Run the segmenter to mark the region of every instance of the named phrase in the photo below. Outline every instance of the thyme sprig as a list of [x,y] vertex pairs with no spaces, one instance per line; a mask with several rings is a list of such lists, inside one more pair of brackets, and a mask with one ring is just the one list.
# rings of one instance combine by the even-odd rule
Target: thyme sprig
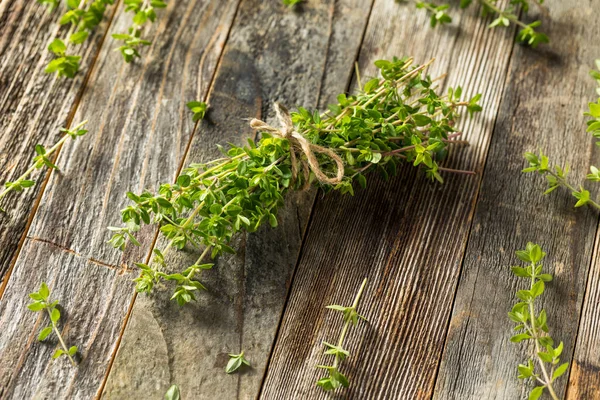
[[38,341],[43,341],[54,331],[59,341],[61,347],[55,351],[52,357],[54,359],[64,355],[67,356],[73,366],[77,365],[72,357],[77,353],[78,349],[76,346],[67,347],[61,334],[57,327],[57,324],[60,319],[61,314],[58,308],[58,301],[52,301],[49,299],[50,291],[46,283],[42,282],[40,288],[37,292],[31,293],[28,296],[34,301],[27,306],[31,311],[38,312],[46,311],[50,319],[50,324],[41,330],[38,336]]
[[[546,389],[554,400],[559,399],[553,387],[553,382],[568,370],[569,362],[560,364],[560,356],[563,350],[563,342],[554,348],[554,341],[548,333],[547,314],[543,309],[536,314],[535,299],[542,295],[545,289],[545,282],[552,281],[552,275],[543,273],[541,261],[546,255],[538,244],[528,243],[525,250],[516,251],[517,258],[529,265],[523,267],[517,266],[511,267],[512,271],[516,276],[528,279],[530,284],[528,290],[521,290],[516,293],[520,301],[512,307],[512,311],[508,313],[509,319],[518,324],[514,329],[522,332],[511,337],[511,341],[517,343],[525,341],[533,341],[535,348],[535,355],[527,360],[527,363],[518,365],[519,379],[531,379],[540,384],[533,389],[529,396],[529,400],[537,400]],[[534,359],[539,366],[535,367]]]
[[149,22],[154,22],[156,19],[156,13],[155,9],[165,8],[167,5],[165,1],[161,0],[124,0],[125,10],[134,14],[131,25],[128,29],[127,33],[120,33],[112,34],[113,38],[124,43],[117,49],[122,55],[124,60],[129,63],[135,59],[140,57],[139,49],[143,46],[151,45],[151,41],[142,39],[142,32],[145,25]]
[[[260,141],[249,140],[246,147],[231,145],[228,150],[220,148],[224,156],[206,163],[191,163],[173,183],[162,184],[156,194],[145,190],[142,194],[126,193],[133,204],[120,211],[124,227],[109,227],[115,233],[109,241],[114,247],[123,249],[128,241],[138,245],[135,235],[141,224],[158,224],[161,234],[169,241],[165,248],[155,250],[151,264],[137,264],[141,270],[136,287],[139,292],[149,293],[158,281],[175,281],[176,287],[172,298],[183,304],[195,299],[195,294],[205,287],[198,281],[202,273],[213,266],[204,259],[209,255],[213,258],[223,253],[235,253],[229,244],[235,234],[242,231],[253,232],[267,222],[274,228],[278,225],[276,214],[284,202],[284,197],[289,190],[299,190],[310,184],[318,185],[326,191],[337,190],[343,193],[354,193],[353,181],[366,188],[368,171],[378,171],[385,178],[396,173],[399,164],[408,163],[423,170],[429,179],[443,182],[441,172],[473,173],[442,168],[438,163],[446,157],[450,144],[464,142],[455,140],[462,134],[455,128],[460,108],[466,108],[469,113],[480,112],[479,94],[467,101],[460,100],[462,89],[449,89],[446,95],[437,95],[434,79],[423,73],[432,61],[415,67],[411,58],[394,59],[390,61],[380,60],[375,63],[383,77],[370,79],[355,95],[339,94],[337,104],[329,106],[329,111],[321,114],[301,108],[290,116],[294,131],[307,147],[314,146],[336,154],[337,161],[323,153],[315,154],[320,174],[316,175],[307,166],[311,160],[297,150],[298,139],[269,134],[263,131]],[[169,248],[183,249],[186,245],[205,249],[195,264],[180,272],[167,275],[164,255]],[[315,176],[339,176],[340,162],[343,170],[338,184],[324,184]],[[300,174],[295,168],[302,165]]]
[[[61,148],[62,144],[69,138],[75,140],[77,137],[85,135],[88,131],[82,128],[88,121],[83,121],[71,129],[61,128],[60,131],[65,133],[63,137],[55,144],[51,148],[47,149],[41,144],[35,145],[35,151],[37,155],[33,158],[33,164],[19,177],[13,182],[7,182],[4,184],[5,188],[0,194],[0,200],[12,191],[19,192],[34,185],[36,181],[28,179],[31,174],[37,169],[45,167],[52,169],[58,169],[51,158],[52,155]],[[0,211],[5,211],[1,208],[0,206]]]
[[324,390],[334,390],[340,387],[348,387],[349,383],[347,377],[342,374],[339,370],[340,364],[351,354],[343,348],[344,341],[349,329],[350,325],[356,326],[359,319],[367,320],[364,317],[358,314],[357,309],[358,304],[367,282],[366,277],[362,283],[356,296],[351,306],[347,307],[338,305],[330,305],[325,307],[342,313],[344,324],[342,330],[338,339],[337,344],[332,344],[325,342],[322,344],[328,349],[323,353],[326,355],[332,355],[335,357],[332,365],[317,365],[317,368],[321,368],[327,370],[328,376],[318,380],[316,384]]
[[[600,204],[590,198],[590,192],[581,186],[577,190],[567,179],[569,169],[568,165],[562,167],[558,165],[550,166],[549,159],[540,150],[538,155],[527,151],[524,155],[530,166],[522,170],[523,173],[536,172],[546,177],[549,187],[543,194],[550,193],[559,187],[567,188],[577,200],[575,207],[580,207],[584,205],[590,205],[600,210]],[[587,132],[591,134],[595,139],[600,139],[600,97],[596,103],[592,102],[588,103],[588,111],[582,115],[592,118],[587,121]],[[600,170],[594,166],[590,166],[590,173],[586,175],[586,180],[600,182]],[[600,72],[593,70],[589,74],[600,83]],[[596,60],[596,65],[600,71],[600,60]],[[595,144],[600,146],[600,140]]]
[[[63,38],[56,38],[49,44],[48,49],[54,56],[47,66],[44,72],[51,73],[55,73],[60,77],[65,76],[72,79],[77,73],[80,67],[81,56],[70,53],[69,47],[80,45],[86,41],[90,35],[103,19],[106,10],[108,6],[113,4],[115,0],[66,0],[67,12],[62,15],[59,21],[59,25],[70,25],[69,30]],[[59,4],[59,0],[37,0],[43,4],[48,4],[50,9],[54,9]]]
[[[518,6],[524,13],[528,12],[531,2],[541,7],[544,0],[511,0],[509,6],[504,9],[498,8],[496,0],[476,0],[482,7],[482,16],[494,15],[496,17],[489,26],[491,28],[499,26],[508,27],[512,23],[520,27],[520,30],[516,38],[518,42],[527,44],[534,47],[541,43],[549,43],[548,36],[535,30],[541,25],[541,21],[535,21],[529,24],[522,22],[517,15]],[[451,17],[446,11],[451,7],[447,4],[442,4],[438,5],[434,3],[421,1],[413,0],[417,8],[427,10],[431,15],[429,24],[433,27],[453,22]],[[460,0],[460,7],[465,8],[472,4],[474,0]]]

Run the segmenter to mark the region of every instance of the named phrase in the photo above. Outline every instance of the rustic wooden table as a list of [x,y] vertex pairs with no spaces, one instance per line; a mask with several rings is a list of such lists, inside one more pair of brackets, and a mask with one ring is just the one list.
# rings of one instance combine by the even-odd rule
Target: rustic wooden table
[[[526,391],[515,370],[525,350],[509,342],[513,324],[505,317],[521,284],[510,272],[515,250],[537,240],[550,255],[545,265],[556,275],[543,300],[554,336],[565,341],[564,359],[573,363],[568,376],[557,387],[568,399],[600,399],[600,266],[596,238],[598,214],[589,209],[574,209],[568,192],[542,198],[543,179],[521,175],[523,151],[541,149],[572,166],[575,179],[582,179],[588,164],[599,160],[581,115],[587,100],[593,99],[593,83],[586,74],[593,59],[600,56],[599,0],[548,0],[544,28],[553,41],[534,50],[514,44],[515,29],[486,29],[490,21],[479,17],[477,7],[456,14],[453,25],[430,30],[426,14],[392,0],[309,0],[292,12],[277,0],[172,0],[149,31],[153,42],[136,64],[123,64],[109,33],[125,30],[131,16],[122,14],[122,0],[83,50],[82,72],[72,81],[44,74],[49,39],[57,33],[57,12],[49,13],[33,0],[1,0],[0,5],[0,171],[10,181],[24,171],[36,143],[52,143],[59,137],[58,128],[88,118],[90,134],[63,147],[57,160],[62,172],[48,174],[41,185],[6,199],[8,214],[0,214],[0,397],[8,399],[160,399],[171,383],[179,384],[184,399],[312,399],[329,397],[313,384],[323,372],[313,367],[323,361],[321,342],[338,336],[341,317],[323,306],[350,303],[363,277],[369,280],[360,308],[370,323],[355,328],[346,345],[354,355],[345,365],[352,384],[337,397],[359,399],[519,399]],[[207,276],[208,293],[182,309],[169,299],[170,289],[158,288],[153,296],[133,295],[134,262],[148,258],[156,232],[144,230],[141,248],[120,253],[107,245],[109,225],[118,225],[128,190],[156,189],[159,182],[172,181],[185,163],[206,160],[218,154],[215,143],[242,143],[253,134],[245,117],[272,118],[272,102],[322,109],[338,93],[353,89],[355,59],[363,77],[374,73],[374,60],[412,54],[419,63],[437,57],[430,74],[450,73],[443,86],[461,83],[467,96],[481,91],[484,112],[463,123],[471,146],[453,152],[447,167],[480,171],[479,176],[447,175],[445,185],[432,184],[409,167],[387,183],[376,177],[353,197],[311,191],[290,196],[278,229],[266,228],[238,239],[239,254],[222,259]],[[45,317],[27,310],[28,294],[45,280],[63,306],[63,332],[69,343],[78,344],[83,359],[75,369],[64,360],[51,361],[55,346],[34,340]],[[244,349],[253,367],[240,374],[224,374],[227,353]],[[194,126],[184,103],[206,98],[211,106],[207,119]],[[195,255],[179,252],[181,266]]]

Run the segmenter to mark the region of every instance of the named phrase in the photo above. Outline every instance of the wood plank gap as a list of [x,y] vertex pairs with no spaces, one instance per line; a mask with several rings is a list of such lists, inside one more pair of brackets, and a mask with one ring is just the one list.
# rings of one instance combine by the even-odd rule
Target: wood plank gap
[[[28,216],[24,231],[23,232],[5,275],[1,278],[0,287],[0,300],[2,300],[3,295],[15,265],[23,246],[24,242],[27,237],[34,217],[37,211],[46,188],[54,169],[50,169],[44,173],[44,178],[40,190],[35,199],[33,207]],[[80,88],[76,95],[73,106],[69,112],[67,119],[66,127],[70,128],[84,93],[87,87],[88,82],[96,64],[99,55],[103,47],[105,40],[120,4],[120,0],[117,0],[111,14],[104,33],[101,38],[96,52],[85,75],[84,79]],[[57,150],[53,160],[54,164],[57,161],[63,146],[62,144]],[[50,87],[54,86],[56,79],[55,79]]]
[[[261,398],[264,385],[272,360],[274,350],[278,341],[285,313],[288,305],[297,271],[305,246],[305,240],[313,219],[315,207],[317,200],[317,196],[315,195],[311,204],[308,222],[302,235],[301,247],[300,248],[287,292],[284,304],[275,333],[275,339],[272,344],[269,353],[267,364],[261,380],[259,391],[257,395],[257,399]],[[325,78],[327,62],[331,41],[335,8],[338,0],[335,0],[332,6],[330,21],[330,34],[328,38],[328,43],[326,55],[323,65],[324,65],[317,102],[318,105],[321,100],[321,86]],[[354,61],[350,67],[353,70],[360,56],[360,51],[366,35],[375,1],[371,0],[371,4],[367,16],[367,22],[364,26],[359,44],[355,53]],[[349,76],[345,88],[346,92],[349,92],[356,73],[352,71]]]
[[[564,399],[570,399],[572,394],[570,391],[578,389],[571,389],[574,387],[571,383],[571,375],[576,373],[574,370],[574,362],[579,343],[579,336],[582,325],[586,321],[583,321],[584,315],[584,309],[588,300],[588,296],[590,296],[589,284],[592,280],[592,275],[594,272],[594,260],[596,260],[599,251],[598,246],[600,242],[600,218],[597,219],[596,232],[593,248],[594,249],[590,258],[588,275],[587,276],[584,291],[583,298],[579,312],[579,319],[577,329],[573,340],[574,344],[572,352],[570,355],[568,372],[564,378],[568,383],[566,387]],[[577,396],[576,392],[573,398]]]
[[[477,183],[471,209],[469,216],[469,226],[466,235],[467,239],[463,245],[460,267],[459,268],[457,282],[455,286],[450,310],[454,310],[456,300],[458,292],[459,283],[461,279],[465,260],[466,252],[473,227],[475,214],[479,198],[481,191],[481,187],[487,166],[490,161],[489,156],[491,146],[488,146],[484,159],[485,160],[481,171],[476,171],[478,175],[478,183]],[[509,71],[515,47],[518,45],[515,40],[515,44],[511,47],[511,51],[505,66],[505,78],[499,98],[503,99],[504,90],[509,80]],[[499,111],[502,106],[503,100],[501,100],[494,114],[493,123],[491,128],[490,143],[493,138],[498,119]],[[443,354],[443,350],[439,355],[436,370],[433,379],[433,387],[436,387],[438,377],[441,366],[441,361]],[[447,319],[446,327],[444,337],[444,342],[443,349],[445,349],[447,343],[449,330],[452,319],[451,311]],[[515,38],[517,33],[516,27],[510,27],[514,32]],[[428,398],[433,399],[435,392],[433,390]]]
[[[105,374],[95,398],[97,399],[101,398],[103,392],[107,382],[124,334],[125,330],[130,319],[131,315],[138,293],[134,292],[113,351]],[[223,56],[229,37],[231,31],[236,21],[240,7],[241,0],[237,3],[232,22],[228,28],[228,32],[225,38],[216,67],[212,72],[209,85],[209,88],[203,98],[203,102],[207,101],[213,89],[216,75],[216,71],[218,71],[222,61]],[[195,135],[198,129],[199,121],[196,121],[176,173],[174,178],[174,182],[182,170]],[[159,228],[156,228],[153,239],[145,261],[148,265],[152,256],[153,249],[155,248],[160,232]],[[200,70],[201,71],[205,56],[203,54]],[[206,46],[209,48],[213,40]],[[214,36],[215,40],[217,36]]]

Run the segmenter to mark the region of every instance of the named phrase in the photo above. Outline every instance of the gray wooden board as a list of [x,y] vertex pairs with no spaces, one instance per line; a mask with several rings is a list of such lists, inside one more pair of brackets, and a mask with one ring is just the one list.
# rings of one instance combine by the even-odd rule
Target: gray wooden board
[[[183,398],[214,399],[217,392],[221,398],[251,399],[257,396],[297,259],[315,191],[291,194],[279,216],[278,229],[264,228],[254,234],[240,236],[235,244],[238,254],[218,260],[217,265],[203,276],[209,293],[200,293],[199,301],[182,308],[170,300],[173,286],[157,288],[152,296],[141,295],[137,297],[103,396],[108,399],[160,397],[172,383],[179,384]],[[187,162],[200,162],[219,156],[215,144],[230,142],[241,144],[252,134],[246,118],[271,115],[274,100],[293,106],[315,107],[321,99],[328,101],[347,88],[370,8],[369,1],[347,0],[334,2],[308,1],[294,12],[282,5],[258,1],[242,1],[209,98],[210,111],[194,136]],[[238,353],[243,350],[253,366],[240,374],[225,375],[224,368],[228,360],[227,353]],[[183,269],[196,260],[198,254],[191,251],[170,255],[172,267]],[[148,325],[161,328],[148,330]]]
[[[330,362],[330,356],[324,356],[322,341],[335,341],[341,330],[342,320],[339,314],[324,308],[329,304],[350,304],[363,278],[367,277],[369,281],[359,309],[370,322],[351,330],[345,346],[352,354],[342,368],[350,379],[351,387],[339,393],[342,398],[431,398],[435,378],[481,177],[445,174],[446,182],[442,185],[430,183],[409,166],[400,170],[399,176],[386,182],[374,176],[370,177],[366,190],[359,190],[355,197],[333,194],[317,201],[263,388],[261,399],[328,398],[314,383],[325,373],[314,365]],[[431,71],[432,77],[448,71],[446,83],[462,85],[466,97],[481,91],[485,111],[471,120],[466,118],[460,125],[472,147],[452,151],[447,167],[482,171],[501,97],[512,46],[512,30],[488,30],[489,21],[477,17],[477,8],[456,13],[455,24],[434,31],[429,28],[424,14],[413,12],[410,4],[399,5],[394,2],[380,0],[375,2],[360,57],[362,77],[375,73],[371,63],[378,59],[411,54],[420,63],[434,56],[438,58]]]
[[[585,133],[585,119],[582,114],[587,99],[593,98],[593,82],[586,73],[600,52],[599,42],[589,40],[600,34],[593,12],[599,4],[595,1],[572,2],[555,0],[546,2],[551,16],[544,19],[544,29],[553,40],[551,45],[534,50],[520,47],[515,49],[486,169],[448,333],[446,346],[434,397],[438,399],[466,399],[526,398],[530,388],[517,378],[517,365],[526,361],[526,354],[532,354],[533,347],[510,343],[514,325],[507,317],[507,313],[516,301],[515,291],[528,288],[528,282],[511,274],[510,266],[519,264],[514,252],[525,247],[528,241],[539,243],[548,254],[544,267],[556,277],[549,285],[539,303],[547,312],[550,331],[555,340],[564,341],[563,361],[571,361],[593,246],[598,213],[586,208],[572,209],[575,199],[566,191],[558,190],[544,198],[542,194],[546,187],[543,177],[535,175],[524,175],[519,172],[526,164],[521,153],[543,149],[555,163],[571,165],[573,182],[582,182],[590,164],[598,161],[598,152],[591,137]],[[565,391],[566,374],[555,385],[560,396]],[[597,397],[578,396],[583,400]]]
[[[160,182],[173,180],[185,155],[194,126],[185,102],[205,98],[237,7],[237,2],[190,0],[170,3],[146,33],[153,44],[143,50],[142,59],[132,65],[125,64],[114,49],[118,44],[111,39],[106,41],[77,112],[76,120],[89,119],[90,133],[76,142],[67,144],[59,161],[62,173],[52,175],[31,226],[28,239],[15,265],[13,274],[26,280],[27,285],[11,278],[0,303],[0,331],[14,334],[0,336],[1,386],[7,388],[3,396],[7,398],[23,398],[22,394],[35,394],[35,398],[91,398],[98,393],[113,356],[133,294],[132,279],[136,274],[126,266],[147,252],[155,231],[149,229],[141,234],[146,248],[122,254],[105,243],[110,236],[105,226],[120,224],[119,210],[127,204],[126,190],[155,189]],[[26,301],[26,295],[44,279],[58,278],[57,297],[65,307],[64,328],[68,342],[81,346],[82,363],[75,369],[63,360],[53,362],[49,356],[41,357],[38,349],[44,349],[47,345],[23,340],[40,326],[25,307],[16,307]],[[41,242],[59,252],[78,255],[67,264],[62,261],[66,256],[47,257],[39,248]],[[121,32],[127,29],[132,15],[120,13],[109,32]],[[100,265],[99,270],[108,277],[104,280],[91,273],[73,273],[73,269],[82,268],[87,265]],[[75,296],[61,290],[63,279],[78,290]],[[20,371],[49,371],[43,378]],[[19,367],[11,368],[16,353]],[[55,377],[63,377],[59,383]]]
[[[0,8],[0,184],[15,180],[28,169],[35,154],[34,149],[36,144],[42,144],[49,149],[62,135],[58,129],[70,123],[87,77],[92,69],[115,7],[106,10],[106,21],[101,24],[84,44],[73,49],[78,54],[82,56],[80,73],[74,79],[58,78],[43,71],[52,57],[47,50],[48,43],[59,33],[64,36],[66,28],[59,30],[57,21],[66,6],[61,5],[50,14],[44,6],[34,1],[2,1]],[[7,212],[0,214],[0,295],[5,284],[5,276],[14,262],[17,250],[21,242],[45,180],[46,171],[36,173],[31,177],[38,182],[34,187],[18,193],[12,193],[1,200],[0,206]]]

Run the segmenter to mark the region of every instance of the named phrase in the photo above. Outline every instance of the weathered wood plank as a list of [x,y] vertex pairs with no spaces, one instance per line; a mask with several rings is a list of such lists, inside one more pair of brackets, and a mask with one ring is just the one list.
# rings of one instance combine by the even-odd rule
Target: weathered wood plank
[[[124,266],[140,257],[133,250],[122,254],[105,243],[110,236],[105,226],[119,222],[119,211],[128,202],[123,193],[130,189],[155,188],[160,182],[174,179],[185,154],[194,126],[184,103],[205,97],[237,8],[237,1],[185,0],[170,3],[146,34],[153,44],[145,50],[141,62],[129,65],[122,62],[112,39],[106,42],[74,119],[89,119],[90,134],[64,147],[60,161],[62,174],[52,174],[29,232],[30,237],[14,267],[15,277],[26,277],[32,281],[10,280],[0,304],[0,331],[13,333],[0,336],[0,386],[6,387],[3,398],[83,398],[92,398],[97,394],[114,353],[133,293],[131,279],[136,275]],[[60,276],[54,286],[59,299],[65,304],[67,341],[79,344],[83,359],[78,368],[38,355],[44,344],[31,343],[26,339],[35,328],[35,321],[21,305],[31,286],[39,285],[39,279],[52,279]],[[75,254],[71,261],[63,263],[66,255],[51,257],[39,249],[41,241],[63,253]],[[120,13],[110,32],[125,31],[132,16]],[[93,264],[107,277],[101,280],[93,272],[85,273],[78,270]],[[144,234],[147,252],[154,232],[149,230]],[[72,287],[76,290],[72,295],[66,290]]]
[[[46,48],[48,44],[57,33],[60,14],[64,10],[62,5],[52,13],[48,13],[45,8],[36,1],[4,1],[0,3],[0,105],[0,182],[13,181],[29,167],[34,154],[34,146],[39,143],[50,146],[54,144],[60,136],[59,128],[68,125],[77,106],[87,75],[91,72],[115,7],[106,10],[107,18],[96,30],[93,36],[76,50],[82,56],[81,71],[75,79],[56,78],[43,72],[47,62],[51,59]],[[42,173],[34,177],[38,182],[36,186],[20,193],[12,193],[2,200],[1,206],[8,212],[0,214],[0,292],[5,283],[5,275],[15,260],[16,252],[23,238],[46,174]]]
[[[538,242],[548,254],[544,267],[556,276],[548,286],[541,302],[548,315],[548,323],[553,338],[564,341],[563,361],[568,361],[572,354],[592,252],[597,215],[589,209],[573,209],[574,202],[570,193],[558,191],[547,197],[541,196],[546,184],[541,177],[519,173],[525,164],[521,153],[541,149],[557,163],[571,165],[573,182],[582,181],[592,158],[596,159],[593,143],[585,132],[584,119],[581,115],[585,99],[591,98],[592,84],[584,66],[600,53],[600,45],[588,39],[600,35],[595,19],[593,1],[574,2],[547,1],[550,17],[544,19],[544,28],[553,40],[551,46],[534,50],[519,47],[515,50],[485,173],[450,325],[446,347],[436,387],[435,398],[444,399],[509,399],[526,398],[528,386],[517,378],[517,365],[524,362],[534,349],[509,342],[514,324],[505,316],[515,302],[515,291],[525,288],[523,280],[512,275],[509,266],[519,264],[513,251],[524,248],[528,241]],[[554,386],[560,394],[564,393],[566,380],[564,376]],[[585,353],[588,347],[582,344],[581,350]],[[582,395],[581,399],[595,397]]]
[[[369,281],[359,307],[370,323],[351,331],[346,344],[352,355],[343,366],[352,386],[340,394],[349,398],[428,398],[432,395],[437,368],[479,184],[479,177],[445,175],[445,185],[430,184],[411,167],[402,168],[398,177],[386,182],[372,176],[366,189],[351,197],[333,194],[317,202],[262,392],[261,398],[328,398],[326,394],[314,385],[324,372],[314,367],[327,361],[321,342],[335,340],[341,329],[341,316],[324,308],[327,304],[350,304],[363,278],[368,277]],[[477,18],[475,9],[456,15],[456,26],[431,31],[424,14],[414,11],[411,5],[402,6],[392,2],[380,0],[375,3],[360,58],[361,76],[372,74],[374,60],[412,54],[421,63],[436,55],[432,76],[448,71],[451,85],[460,83],[467,96],[482,91],[485,112],[473,119],[463,121],[465,137],[472,142],[471,148],[454,150],[447,165],[452,168],[482,170],[505,79],[512,42],[512,31],[491,31],[485,27],[490,22]]]
[[[280,318],[315,192],[311,191],[290,196],[285,209],[278,217],[278,229],[263,228],[258,233],[241,237],[234,247],[240,250],[236,256],[221,258],[213,270],[203,276],[209,293],[202,293],[198,302],[181,308],[169,300],[173,287],[159,287],[151,297],[138,296],[102,398],[110,399],[160,397],[173,382],[179,384],[183,398],[213,399],[217,392],[221,398],[251,399],[257,396]],[[187,162],[208,160],[218,155],[215,144],[228,142],[243,143],[251,134],[246,117],[271,115],[273,101],[313,107],[344,91],[349,82],[371,4],[362,0],[306,1],[297,11],[292,11],[280,4],[254,0],[242,2],[224,54],[210,98],[211,110],[195,135]],[[226,375],[224,369],[228,359],[227,353],[238,352],[243,349],[253,366],[242,374]],[[191,252],[175,254],[169,264],[184,267],[195,261],[199,254]],[[147,347],[157,348],[148,354]]]

